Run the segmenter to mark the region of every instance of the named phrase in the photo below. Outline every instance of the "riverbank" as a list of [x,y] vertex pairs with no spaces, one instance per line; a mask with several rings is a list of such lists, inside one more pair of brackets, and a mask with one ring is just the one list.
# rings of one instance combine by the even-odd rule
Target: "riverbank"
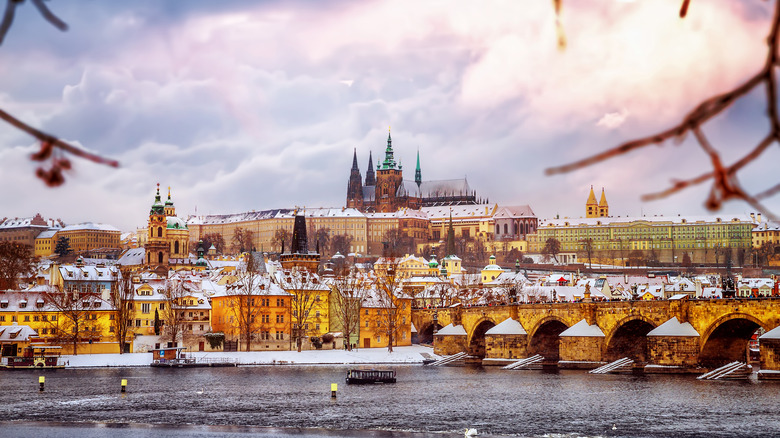
[[[240,365],[283,365],[306,364],[421,364],[424,358],[421,352],[436,357],[433,353],[433,348],[417,345],[401,347],[394,347],[393,352],[389,353],[386,348],[363,348],[352,351],[334,350],[286,351],[219,352],[194,352],[190,354],[197,358],[225,358]],[[67,368],[114,367],[126,367],[149,366],[152,361],[152,353],[129,353],[125,354],[98,354],[66,355],[62,356],[61,361],[65,363]]]

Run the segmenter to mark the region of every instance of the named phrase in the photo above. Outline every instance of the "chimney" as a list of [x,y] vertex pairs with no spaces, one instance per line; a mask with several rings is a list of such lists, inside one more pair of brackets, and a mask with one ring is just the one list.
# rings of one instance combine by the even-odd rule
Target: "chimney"
[[761,213],[758,213],[757,218],[757,219],[760,224],[761,220]]

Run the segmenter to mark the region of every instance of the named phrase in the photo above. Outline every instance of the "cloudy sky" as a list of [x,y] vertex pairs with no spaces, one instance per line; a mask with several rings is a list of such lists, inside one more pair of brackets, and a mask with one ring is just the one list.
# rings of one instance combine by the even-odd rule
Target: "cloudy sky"
[[[568,45],[559,51],[552,1],[232,1],[156,1],[113,2],[54,0],[46,4],[71,27],[63,34],[44,21],[29,1],[18,8],[16,20],[0,49],[0,107],[28,123],[82,147],[122,162],[118,170],[76,159],[63,187],[49,189],[34,175],[37,165],[28,158],[39,147],[32,138],[4,124],[0,128],[0,218],[40,214],[73,223],[95,220],[126,230],[145,225],[156,183],[171,187],[179,215],[238,212],[273,208],[343,206],[354,148],[364,177],[370,150],[376,159],[382,154],[390,125],[396,153],[411,180],[419,149],[424,180],[467,177],[471,186],[490,201],[508,205],[529,204],[539,217],[581,217],[589,188],[606,188],[612,215],[702,215],[709,186],[703,185],[662,201],[641,203],[640,195],[665,189],[673,179],[694,177],[710,169],[705,154],[690,140],[651,147],[569,174],[545,177],[543,169],[585,157],[625,141],[671,127],[701,99],[730,89],[761,69],[773,2],[717,0],[694,1],[685,20],[678,17],[681,0],[563,1],[562,21]],[[739,158],[767,132],[764,93],[758,90],[706,125],[705,132],[729,162]],[[777,145],[740,176],[744,187],[755,192],[776,184]],[[751,212],[746,203],[726,203],[723,214]],[[778,197],[765,202],[769,208],[780,212]]]

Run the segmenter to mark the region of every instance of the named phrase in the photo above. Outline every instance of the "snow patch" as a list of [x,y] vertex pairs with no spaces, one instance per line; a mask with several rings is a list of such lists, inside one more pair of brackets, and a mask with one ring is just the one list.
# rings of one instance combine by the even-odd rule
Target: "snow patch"
[[564,337],[574,336],[587,337],[605,337],[604,333],[601,330],[597,325],[589,325],[585,319],[583,319],[571,327],[561,333],[559,336]]
[[457,325],[449,324],[437,332],[437,335],[459,335],[466,336],[467,334],[465,330],[462,325]]
[[502,322],[485,332],[485,335],[524,335],[528,333],[526,331],[520,322],[516,321],[511,318],[509,318]]
[[694,329],[690,323],[680,323],[676,317],[674,317],[649,332],[646,336],[662,336],[685,337],[700,337],[699,333]]

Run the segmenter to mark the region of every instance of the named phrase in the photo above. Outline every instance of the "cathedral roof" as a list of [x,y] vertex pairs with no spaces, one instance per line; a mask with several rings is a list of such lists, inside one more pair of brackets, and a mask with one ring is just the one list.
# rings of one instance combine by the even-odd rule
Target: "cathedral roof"
[[523,205],[519,206],[512,206],[500,207],[493,217],[496,219],[508,218],[529,217],[535,217],[534,213],[529,205]]

